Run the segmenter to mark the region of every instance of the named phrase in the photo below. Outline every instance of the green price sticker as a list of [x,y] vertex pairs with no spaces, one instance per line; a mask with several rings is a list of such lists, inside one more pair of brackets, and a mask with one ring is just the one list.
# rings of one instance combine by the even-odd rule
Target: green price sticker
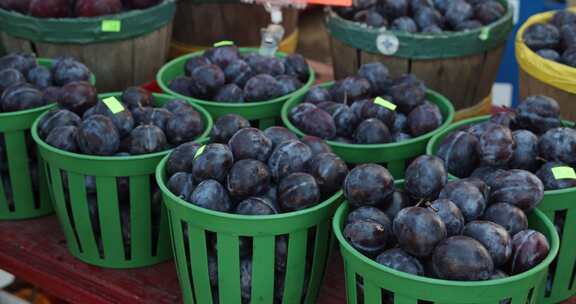
[[392,111],[395,111],[397,107],[395,104],[385,99],[380,97],[376,97],[374,100],[374,103],[386,108]]
[[217,47],[230,46],[234,45],[234,42],[233,41],[225,40],[223,41],[221,41],[216,43],[215,42],[213,46],[217,48]]
[[116,33],[120,32],[121,29],[122,31],[122,22],[121,24],[120,20],[102,20],[102,30],[103,32]]
[[576,179],[576,172],[573,168],[565,166],[561,166],[563,167],[556,167],[552,168],[552,172],[556,180],[567,179]]
[[194,156],[194,159],[198,158],[205,150],[206,149],[206,145],[204,145],[200,147],[196,152]]
[[120,102],[116,97],[109,97],[104,99],[103,98],[103,102],[113,114],[116,114],[125,110],[124,106]]
[[488,27],[484,27],[481,31],[480,36],[479,34],[479,39],[483,41],[488,40],[490,36],[490,28]]

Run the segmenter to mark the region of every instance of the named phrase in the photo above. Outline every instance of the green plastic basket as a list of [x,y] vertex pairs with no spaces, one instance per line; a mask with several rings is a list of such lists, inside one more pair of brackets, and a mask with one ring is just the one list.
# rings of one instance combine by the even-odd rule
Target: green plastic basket
[[[431,132],[415,138],[397,143],[359,145],[361,144],[349,144],[333,141],[326,141],[333,151],[345,161],[350,164],[377,163],[387,167],[395,178],[403,178],[406,166],[416,157],[425,153],[427,143],[434,135],[439,133],[444,129],[448,127],[453,120],[455,111],[451,103],[444,97],[436,92],[429,90],[427,93],[428,100],[437,105],[440,109],[444,119],[444,123],[437,129]],[[301,103],[306,93],[302,92],[296,95],[286,103],[282,109],[282,119],[284,124],[293,132],[300,136],[306,135],[293,125],[288,116],[291,109]],[[331,82],[320,85],[327,88],[334,84]]]
[[387,303],[382,301],[384,292],[393,293],[393,304],[443,303],[460,304],[491,304],[506,303],[505,300],[511,300],[510,304],[536,304],[544,288],[548,266],[552,263],[559,249],[559,239],[553,225],[540,211],[536,210],[529,215],[530,227],[544,234],[551,243],[551,249],[547,258],[534,268],[524,273],[503,279],[475,282],[448,281],[418,276],[394,270],[379,264],[365,256],[352,247],[345,239],[342,232],[349,209],[349,205],[345,202],[338,209],[333,221],[333,229],[339,243],[344,263],[347,298],[347,304],[358,304]]
[[[68,247],[72,255],[87,263],[99,266],[113,268],[133,268],[151,265],[171,258],[168,229],[168,221],[164,208],[152,209],[154,193],[157,187],[154,177],[156,167],[162,158],[171,152],[167,151],[150,154],[125,157],[108,157],[85,155],[64,151],[48,145],[38,136],[37,129],[41,117],[35,121],[32,131],[33,137],[45,162],[45,170],[48,177],[48,183],[56,212],[67,241]],[[212,127],[212,120],[207,111],[198,106],[193,105],[203,117],[206,129],[199,139],[207,137]],[[167,95],[154,94],[154,99],[157,105],[161,105],[175,98]],[[91,193],[85,183],[85,176],[95,177],[95,193]],[[100,98],[115,96],[119,97],[121,93],[99,94]],[[129,230],[130,240],[124,240],[122,230]],[[127,218],[122,218],[122,208],[130,208],[124,213]],[[121,204],[120,195],[130,204]],[[157,196],[157,206],[162,206]],[[119,192],[118,187],[128,188]],[[93,222],[92,218],[98,218],[97,222]],[[90,198],[95,199],[90,204]],[[99,215],[93,217],[90,213]]]
[[[49,214],[53,211],[44,173],[42,159],[37,156],[36,147],[31,143],[30,130],[36,118],[55,106],[53,104],[23,111],[0,113],[0,137],[4,138],[8,171],[7,175],[2,174],[0,181],[0,220],[14,220],[35,218]],[[37,59],[38,64],[47,67],[52,67],[53,60],[47,59]],[[95,85],[95,78],[92,74],[90,81]]]
[[[546,291],[543,295],[542,303],[558,303],[567,299],[576,294],[576,228],[576,188],[546,191],[543,200],[537,208],[552,221],[558,229],[560,234],[560,250],[557,258],[552,265],[550,273],[549,282]],[[483,116],[462,121],[454,124],[433,137],[429,143],[427,149],[427,154],[436,154],[443,139],[454,131],[465,126],[480,123],[488,120],[491,116]],[[574,126],[574,124],[564,120],[564,125],[569,126]]]
[[[164,92],[192,102],[202,106],[216,119],[224,115],[233,113],[241,116],[251,121],[253,126],[262,129],[262,130],[278,124],[280,119],[280,114],[283,104],[292,97],[302,94],[308,90],[315,81],[315,71],[310,67],[310,75],[308,81],[298,90],[290,94],[267,101],[244,103],[229,103],[209,101],[197,99],[179,94],[171,90],[168,86],[169,82],[179,76],[184,75],[184,67],[188,58],[200,56],[204,53],[201,51],[176,58],[162,67],[158,73],[156,79],[159,86]],[[239,48],[242,54],[257,52],[259,49],[249,48]],[[280,58],[287,56],[285,53],[277,52],[276,56]]]
[[[183,294],[183,302],[188,304],[241,303],[239,237],[246,237],[252,240],[252,258],[253,262],[252,275],[251,303],[274,303],[281,295],[275,295],[275,291],[283,290],[281,303],[287,304],[304,303],[311,304],[316,302],[325,270],[328,257],[333,245],[330,221],[337,207],[342,201],[342,190],[335,194],[327,200],[318,205],[308,209],[290,213],[267,216],[245,216],[212,211],[191,204],[177,197],[168,190],[165,184],[164,167],[167,157],[158,166],[156,175],[167,208],[170,221],[172,243],[180,284]],[[283,287],[274,287],[279,272],[275,270],[275,241],[278,236],[288,236],[288,253]],[[211,287],[208,269],[208,240],[215,236],[217,244],[218,291]]]

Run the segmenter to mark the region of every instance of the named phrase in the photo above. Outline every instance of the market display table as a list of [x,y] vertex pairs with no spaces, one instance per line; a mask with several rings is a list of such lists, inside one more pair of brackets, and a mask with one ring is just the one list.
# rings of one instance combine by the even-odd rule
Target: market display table
[[[181,303],[180,290],[173,262],[168,262],[148,268],[125,270],[104,269],[82,263],[68,253],[62,232],[54,215],[42,218],[33,220],[0,222],[0,268],[12,273],[18,277],[39,287],[54,296],[73,303],[93,304],[108,303],[143,303],[168,304]],[[319,303],[326,304],[334,304],[345,303],[345,291],[340,260],[339,256],[333,256]]]

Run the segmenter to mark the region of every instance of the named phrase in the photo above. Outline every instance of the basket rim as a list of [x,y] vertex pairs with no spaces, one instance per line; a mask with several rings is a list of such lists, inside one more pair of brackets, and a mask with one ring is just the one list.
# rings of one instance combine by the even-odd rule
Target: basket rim
[[[315,72],[313,68],[308,65],[310,74],[306,83],[299,89],[286,95],[281,96],[270,100],[264,101],[237,103],[218,102],[214,101],[199,99],[183,95],[173,91],[168,86],[163,80],[167,70],[183,61],[184,62],[193,57],[197,57],[203,55],[205,51],[196,52],[178,57],[170,61],[161,67],[156,76],[156,80],[159,86],[165,93],[203,105],[208,107],[230,109],[240,109],[250,107],[263,106],[285,102],[294,96],[308,90],[308,89],[315,81]],[[258,52],[258,48],[242,47],[238,47],[241,54]],[[288,56],[288,54],[283,52],[277,51],[275,55],[281,58]]]
[[276,214],[272,215],[242,215],[217,211],[208,209],[198,206],[186,201],[172,193],[167,187],[164,176],[166,163],[170,155],[166,155],[158,164],[155,175],[157,183],[163,194],[164,195],[168,196],[171,202],[175,204],[205,215],[222,218],[226,220],[243,221],[241,222],[252,223],[267,220],[283,220],[296,218],[300,216],[315,213],[326,208],[327,208],[343,196],[343,191],[339,190],[327,199],[316,205],[302,210]]
[[505,278],[485,281],[455,281],[438,279],[415,275],[393,269],[378,263],[365,256],[350,245],[345,239],[342,233],[340,226],[345,216],[344,212],[348,210],[349,206],[348,202],[344,201],[338,208],[333,218],[332,227],[335,235],[339,243],[340,247],[352,255],[362,263],[374,268],[386,275],[391,275],[405,279],[412,280],[421,283],[451,287],[490,287],[519,281],[525,279],[534,274],[545,270],[553,261],[556,257],[559,251],[559,244],[560,240],[557,232],[552,223],[540,210],[535,209],[531,212],[536,212],[536,216],[542,220],[548,231],[552,236],[549,240],[550,246],[550,250],[546,258],[536,266],[528,271]]
[[[431,155],[436,155],[435,146],[439,145],[442,139],[443,139],[451,133],[460,128],[467,125],[470,125],[486,121],[491,118],[491,115],[480,116],[471,118],[454,123],[449,126],[441,132],[433,136],[431,140],[428,143],[426,149],[426,154]],[[544,195],[558,195],[570,193],[576,193],[576,186],[571,188],[560,189],[552,190],[546,190]],[[449,178],[456,179],[462,179],[449,173],[448,174]],[[563,121],[563,123],[568,124],[574,124],[568,121]]]
[[[445,118],[443,123],[436,129],[432,131],[414,138],[399,142],[380,144],[350,144],[338,142],[330,140],[324,140],[328,145],[340,148],[359,150],[367,150],[402,147],[410,145],[424,141],[432,137],[450,125],[454,119],[455,111],[454,107],[450,101],[446,97],[435,91],[431,90],[427,90],[427,94],[433,96],[435,100],[434,104],[441,104],[448,108],[448,116]],[[281,118],[286,127],[301,137],[309,135],[304,133],[293,124],[288,117],[289,108],[296,106],[297,103],[301,103],[301,98],[308,92],[303,92],[303,93],[293,97],[286,102],[282,108],[281,114]],[[317,85],[321,87],[328,87],[334,84],[334,82],[327,82]]]
[[[171,152],[174,149],[169,149],[162,151],[148,154],[125,156],[104,156],[90,155],[70,152],[53,147],[48,144],[42,139],[40,137],[37,130],[40,120],[49,112],[46,112],[38,117],[34,122],[31,129],[31,133],[34,140],[41,148],[47,150],[52,153],[75,159],[94,161],[115,161],[138,160],[152,159],[160,157]],[[200,106],[188,103],[201,113],[205,122],[205,129],[195,140],[201,139],[207,137],[211,131],[213,125],[213,121],[209,113],[205,109]],[[97,95],[99,99],[112,96],[119,96],[122,92],[111,92]],[[157,98],[176,99],[175,96],[164,94],[153,93],[153,96]]]

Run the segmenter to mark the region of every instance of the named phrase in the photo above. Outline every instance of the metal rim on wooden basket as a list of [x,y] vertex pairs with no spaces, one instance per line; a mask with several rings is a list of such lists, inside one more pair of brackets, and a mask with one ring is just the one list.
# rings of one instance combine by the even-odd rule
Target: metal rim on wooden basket
[[[185,63],[189,58],[200,56],[204,53],[204,51],[201,51],[176,58],[164,65],[157,74],[156,80],[162,91],[180,98],[194,102],[207,107],[217,107],[225,109],[240,109],[248,107],[253,107],[270,105],[284,102],[292,97],[306,92],[315,81],[315,71],[309,66],[310,75],[306,83],[299,89],[289,94],[265,101],[252,102],[246,103],[233,103],[219,102],[199,99],[183,95],[172,91],[168,86],[168,81],[173,79],[165,79],[168,70],[170,70],[181,63]],[[241,54],[253,53],[259,50],[255,48],[239,48]],[[276,56],[280,58],[286,57],[288,54],[281,52],[277,52]],[[180,76],[184,74],[182,69]]]

